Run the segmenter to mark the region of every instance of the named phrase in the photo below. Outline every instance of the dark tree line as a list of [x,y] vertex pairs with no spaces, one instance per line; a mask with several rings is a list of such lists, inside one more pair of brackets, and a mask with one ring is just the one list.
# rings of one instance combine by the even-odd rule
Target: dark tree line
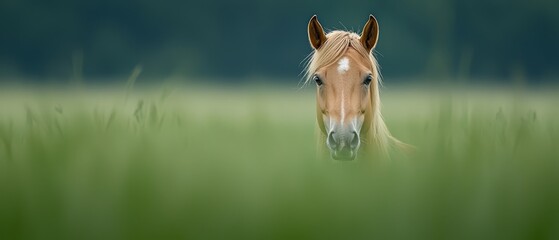
[[240,79],[248,77],[262,77],[296,79],[304,66],[300,63],[310,51],[306,34],[306,25],[311,15],[317,14],[324,27],[330,29],[345,29],[359,31],[371,12],[379,19],[381,35],[377,50],[384,76],[388,78],[430,77],[435,78],[462,77],[508,79],[518,72],[535,81],[556,78],[559,74],[559,13],[559,2],[545,0],[523,1],[488,0],[368,1],[280,1],[258,0],[222,1],[209,0],[201,1],[104,0],[96,1],[59,0],[46,1],[5,0],[0,2],[0,75],[39,79],[48,78],[70,78],[77,71],[87,79],[99,79],[128,75],[135,65],[142,64],[145,75],[155,77],[182,76],[209,77],[220,79]]

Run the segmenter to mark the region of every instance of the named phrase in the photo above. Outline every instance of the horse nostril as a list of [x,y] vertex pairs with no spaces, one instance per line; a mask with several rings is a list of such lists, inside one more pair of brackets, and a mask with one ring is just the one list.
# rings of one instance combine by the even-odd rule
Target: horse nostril
[[359,136],[357,133],[358,132],[353,131],[352,138],[350,143],[351,149],[352,147],[354,149],[358,147],[360,141]]
[[334,149],[337,148],[337,143],[335,137],[334,139],[334,134],[335,132],[333,131],[328,134],[327,142],[330,147]]

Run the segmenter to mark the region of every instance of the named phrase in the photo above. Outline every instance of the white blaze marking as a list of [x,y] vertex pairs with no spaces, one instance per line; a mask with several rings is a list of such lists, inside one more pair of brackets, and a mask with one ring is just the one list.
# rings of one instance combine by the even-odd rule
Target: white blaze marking
[[[338,73],[343,74],[345,74],[350,68],[349,63],[349,59],[346,57],[342,57],[338,62],[338,67],[337,69]],[[345,101],[343,85],[342,83],[341,96],[341,115],[340,113],[341,120],[340,124],[343,125],[345,121]]]
[[345,58],[340,59],[338,63],[339,64],[337,69],[340,74],[343,74],[348,71],[350,67],[349,64],[349,59],[347,57],[343,57]]
[[[337,69],[340,74],[344,74],[348,71],[350,67],[349,64],[349,60],[347,57],[343,57],[343,58],[339,60]],[[342,83],[341,96],[341,124],[343,125],[345,121],[345,101],[343,85]]]
[[342,126],[344,124],[345,112],[345,103],[344,92],[342,88],[341,97],[341,122]]

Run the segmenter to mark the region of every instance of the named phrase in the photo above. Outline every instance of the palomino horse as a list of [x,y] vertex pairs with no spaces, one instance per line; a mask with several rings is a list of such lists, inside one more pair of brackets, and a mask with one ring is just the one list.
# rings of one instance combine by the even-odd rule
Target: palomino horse
[[314,50],[306,69],[306,83],[315,82],[317,87],[317,119],[321,134],[320,143],[323,147],[325,142],[330,151],[331,158],[338,160],[354,160],[360,148],[373,153],[388,154],[388,150],[392,145],[401,146],[405,144],[392,137],[383,120],[380,109],[379,85],[380,77],[377,62],[371,52],[376,46],[379,35],[379,27],[376,19],[371,14],[360,36],[355,33],[344,31],[335,31],[325,34],[315,14],[310,20],[308,27],[308,35],[310,43]]

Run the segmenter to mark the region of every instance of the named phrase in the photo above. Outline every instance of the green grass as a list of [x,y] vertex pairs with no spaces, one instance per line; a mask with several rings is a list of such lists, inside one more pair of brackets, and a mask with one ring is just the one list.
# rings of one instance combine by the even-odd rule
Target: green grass
[[308,239],[559,239],[559,97],[550,91],[531,92],[474,89],[458,92],[399,89],[385,89],[382,96],[385,116],[388,126],[396,137],[417,147],[417,152],[410,156],[394,153],[391,159],[375,159],[341,162],[316,158],[314,99],[312,92],[280,88],[221,89],[196,87],[187,89],[146,90],[129,93],[105,90],[3,90],[0,94],[0,239],[211,239],[215,238]]

